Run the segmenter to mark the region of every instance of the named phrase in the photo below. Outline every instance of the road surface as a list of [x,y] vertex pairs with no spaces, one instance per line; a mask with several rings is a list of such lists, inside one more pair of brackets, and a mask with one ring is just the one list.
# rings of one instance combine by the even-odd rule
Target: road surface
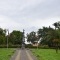
[[34,56],[33,56],[29,50],[25,49],[19,49],[15,52],[14,56],[12,56],[11,60],[36,60]]

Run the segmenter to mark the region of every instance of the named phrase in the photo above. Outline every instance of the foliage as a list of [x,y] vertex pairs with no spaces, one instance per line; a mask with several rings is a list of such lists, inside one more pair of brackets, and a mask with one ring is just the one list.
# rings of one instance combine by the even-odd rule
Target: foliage
[[[8,48],[21,48],[21,45],[9,45]],[[0,45],[0,48],[7,48],[7,45]]]
[[[46,45],[49,44],[49,46],[52,42],[52,38],[53,40],[51,32],[52,34],[54,30],[55,29],[48,27],[43,27],[43,29],[39,29],[38,32],[39,39],[40,38],[42,38],[41,43],[41,44],[45,45],[44,44]],[[51,43],[50,44],[50,42],[51,42]]]
[[[48,45],[50,47],[55,47],[53,46],[57,47],[57,45],[60,41],[60,29],[54,30],[53,28],[49,27],[43,27],[43,29],[39,29],[38,34],[40,39],[42,36],[42,39],[40,43],[40,44],[44,45]],[[39,34],[40,34],[40,35],[39,36]]]
[[27,35],[27,41],[34,43],[36,40],[37,42],[37,37],[35,32],[33,30],[31,33]]
[[28,44],[24,46],[26,47],[24,48],[37,48],[37,46],[34,46],[30,44]]
[[23,32],[17,31],[14,30],[11,34],[10,32],[9,41],[9,43],[14,45],[17,44],[21,44],[23,36],[22,33]]
[[5,29],[4,31],[1,27],[0,30],[0,46],[2,44],[6,44],[6,40],[5,33]]
[[[41,38],[40,44],[43,45],[48,45],[50,47],[58,47],[56,48],[60,47],[60,22],[56,22],[53,24],[55,27],[55,29],[51,28],[50,26],[48,27],[44,27],[39,29],[38,31],[38,35],[35,34],[37,33],[33,31],[28,34],[27,35],[27,41],[32,42],[30,43],[35,43],[36,42]],[[5,30],[7,29],[4,29],[0,28],[0,45],[3,45],[1,46],[5,45],[6,47],[7,43],[7,37],[8,39],[8,44],[9,46],[16,45],[21,45],[23,38],[23,33],[20,31],[15,30],[11,32],[11,33],[6,36],[7,31]],[[24,35],[24,37],[25,37],[25,36]]]
[[15,30],[6,36],[7,30],[5,29],[0,28],[0,46],[4,47],[4,44],[6,48],[7,42],[7,37],[8,39],[8,44],[9,46],[16,45],[20,45],[22,41],[23,35],[23,33],[19,31],[17,31]]
[[55,30],[57,28],[60,28],[60,21],[56,22],[53,24],[55,26]]

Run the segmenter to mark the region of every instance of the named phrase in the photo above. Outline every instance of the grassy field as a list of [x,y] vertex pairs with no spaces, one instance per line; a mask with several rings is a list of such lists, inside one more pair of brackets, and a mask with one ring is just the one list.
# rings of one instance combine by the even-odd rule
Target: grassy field
[[36,56],[37,56],[38,60],[60,60],[60,49],[58,53],[55,53],[57,52],[53,49],[32,49],[33,54]]
[[8,48],[0,48],[0,60],[10,60],[11,55],[13,54],[15,50],[11,48],[6,49]]

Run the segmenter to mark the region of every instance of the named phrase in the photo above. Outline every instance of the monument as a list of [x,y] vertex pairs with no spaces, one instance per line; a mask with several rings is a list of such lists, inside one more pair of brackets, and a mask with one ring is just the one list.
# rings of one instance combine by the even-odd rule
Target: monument
[[22,49],[26,48],[25,47],[25,39],[24,32],[25,34],[24,30],[25,31],[23,28],[23,33],[22,44]]

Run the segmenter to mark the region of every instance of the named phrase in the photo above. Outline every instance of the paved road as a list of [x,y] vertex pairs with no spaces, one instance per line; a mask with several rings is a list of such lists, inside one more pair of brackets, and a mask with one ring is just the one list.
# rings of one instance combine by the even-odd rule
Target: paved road
[[20,54],[20,60],[29,60],[29,59],[26,53],[26,50],[21,50],[21,54],[20,52],[21,56]]
[[20,60],[20,49],[17,49],[13,56],[12,56],[10,60]]
[[15,54],[12,58],[11,60],[36,60],[32,55],[30,51],[26,49],[18,49]]

